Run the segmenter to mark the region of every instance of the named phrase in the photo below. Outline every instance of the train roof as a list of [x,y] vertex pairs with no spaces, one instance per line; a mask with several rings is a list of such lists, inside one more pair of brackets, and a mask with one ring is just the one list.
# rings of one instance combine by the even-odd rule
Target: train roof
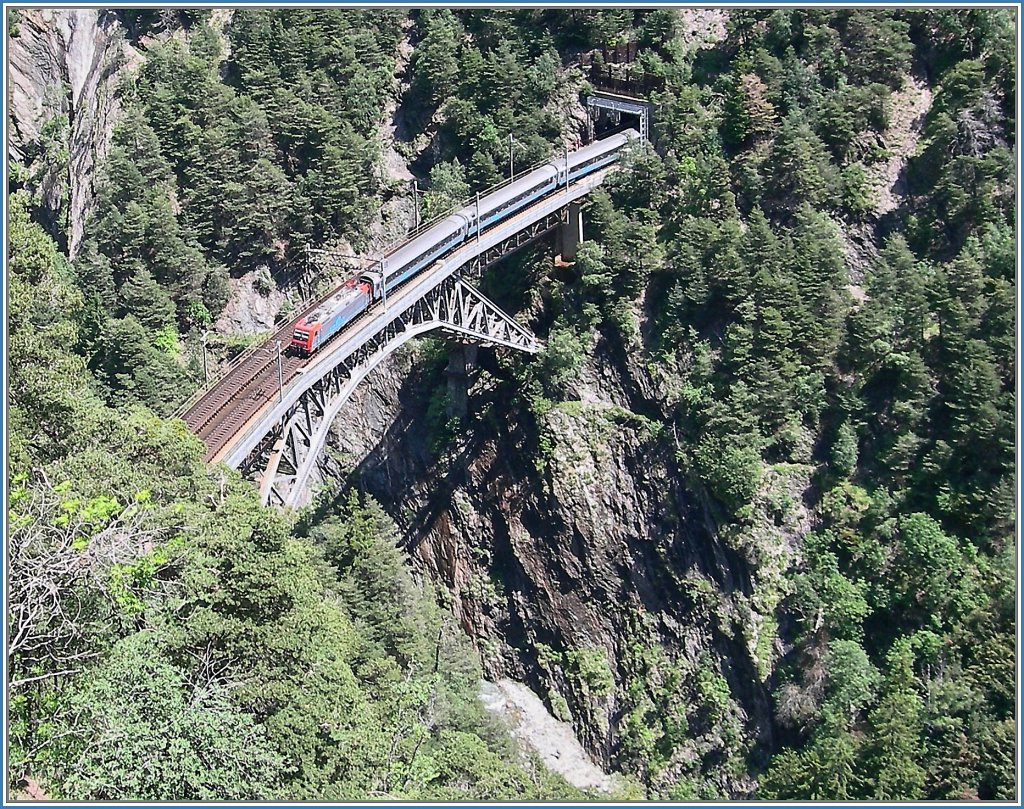
[[[527,190],[554,177],[557,173],[555,166],[549,163],[520,176],[517,180],[499,189],[481,200],[481,211],[486,212],[518,196]],[[468,210],[475,213],[474,206],[470,206]]]
[[[475,218],[476,212],[475,203],[470,203],[446,218],[387,256],[390,269],[401,267],[411,262]],[[481,212],[485,213],[515,197],[539,183],[551,178],[564,164],[564,157],[555,159],[531,171],[486,197],[481,199]],[[571,166],[594,157],[619,148],[629,141],[640,136],[635,130],[627,129],[570,153],[569,158]]]
[[464,225],[466,221],[456,213],[447,217],[419,235],[392,253],[387,256],[388,270],[396,269],[409,263],[458,230]]
[[596,156],[621,147],[630,140],[638,138],[639,133],[631,129],[626,129],[590,144],[570,153],[569,158],[570,165],[575,165]]
[[[553,176],[564,166],[564,155],[524,175],[519,179],[488,196],[486,207],[482,207],[482,211],[488,211],[519,195],[524,191]],[[597,141],[571,153],[569,157],[570,166],[619,148],[633,137],[639,137],[635,130],[625,130],[602,140]],[[471,207],[463,210],[473,211]]]

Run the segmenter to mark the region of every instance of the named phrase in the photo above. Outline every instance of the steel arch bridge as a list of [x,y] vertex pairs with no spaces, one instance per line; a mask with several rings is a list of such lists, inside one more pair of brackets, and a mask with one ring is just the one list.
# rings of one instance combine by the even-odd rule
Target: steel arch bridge
[[332,422],[358,384],[390,354],[412,338],[436,330],[482,345],[494,345],[535,354],[542,347],[533,335],[503,312],[463,278],[453,275],[432,289],[350,355],[316,378],[298,399],[286,407],[281,415],[272,417],[273,427],[245,457],[240,458],[245,445],[224,457],[227,462],[258,482],[263,502],[285,506],[298,506],[308,491],[311,476],[318,471],[323,479],[332,472],[330,458],[322,451]]
[[224,462],[257,484],[263,503],[295,508],[307,502],[313,481],[334,475],[333,462],[323,451],[331,423],[358,384],[391,353],[416,336],[438,330],[459,341],[536,353],[543,345],[528,331],[471,285],[490,264],[560,227],[563,257],[572,258],[582,235],[581,201],[614,170],[614,164],[550,192],[502,222],[476,233],[446,256],[427,267],[345,327],[328,345],[307,359],[282,355],[279,347],[290,339],[294,316],[265,343],[244,353],[216,382],[200,391],[179,413],[206,445],[208,463]]

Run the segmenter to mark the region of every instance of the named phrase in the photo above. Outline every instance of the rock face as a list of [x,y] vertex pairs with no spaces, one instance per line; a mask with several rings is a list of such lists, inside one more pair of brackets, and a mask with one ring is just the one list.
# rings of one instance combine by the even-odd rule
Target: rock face
[[253,335],[274,330],[277,315],[286,305],[289,296],[272,283],[268,269],[262,268],[236,278],[229,279],[231,294],[228,302],[215,323],[214,329],[222,334],[239,335]]
[[82,239],[85,221],[92,201],[96,165],[108,151],[111,135],[121,107],[117,91],[118,78],[141,57],[125,41],[123,28],[114,13],[89,9],[23,9],[18,12],[17,33],[8,40],[9,69],[10,157],[23,167],[28,186],[41,194],[45,208],[52,212],[54,222],[66,223],[65,234],[70,254],[73,258]]
[[729,16],[729,9],[712,9],[688,8],[677,10],[681,22],[680,41],[684,48],[698,48],[724,39],[726,35],[726,26]]
[[[446,385],[436,351],[430,369],[423,372],[424,358],[405,354],[370,377],[335,425],[335,454],[352,473],[350,482],[375,496],[393,516],[416,563],[451,595],[451,607],[480,651],[489,680],[508,678],[530,685],[558,719],[570,722],[591,756],[604,768],[621,761],[623,728],[640,708],[627,695],[650,679],[667,683],[673,676],[697,689],[711,676],[730,694],[719,715],[690,718],[691,742],[664,772],[681,771],[726,746],[723,727],[735,727],[753,754],[772,745],[772,717],[765,683],[779,655],[773,613],[778,600],[758,582],[788,566],[795,548],[786,535],[806,531],[800,506],[754,543],[767,558],[752,564],[743,543],[718,536],[708,504],[685,486],[672,435],[641,413],[658,414],[665,394],[628,352],[612,352],[600,341],[594,359],[585,367],[572,400],[536,417],[497,386],[500,359],[490,350],[480,350],[481,369],[469,394],[469,417],[437,458],[437,395]],[[746,795],[751,785],[740,776],[714,786],[721,794]],[[793,477],[768,472],[765,479],[779,490],[791,486]]]

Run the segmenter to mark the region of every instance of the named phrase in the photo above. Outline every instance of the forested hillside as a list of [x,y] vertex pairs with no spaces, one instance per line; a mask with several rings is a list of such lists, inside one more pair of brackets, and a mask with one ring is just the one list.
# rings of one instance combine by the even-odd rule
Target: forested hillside
[[[106,132],[82,135],[69,100],[39,102],[54,114],[27,127],[8,178],[8,567],[9,785],[31,777],[52,797],[76,799],[573,799],[586,797],[521,750],[475,697],[480,677],[515,676],[530,684],[606,768],[621,774],[618,798],[1013,799],[1016,779],[1016,186],[1014,13],[1007,10],[442,10],[119,11],[103,18],[110,51],[99,86],[120,105]],[[311,509],[292,515],[260,507],[254,488],[225,467],[205,468],[201,443],[170,415],[203,381],[202,343],[220,360],[259,335],[232,332],[220,317],[230,302],[279,301],[282,321],[302,295],[331,281],[306,260],[307,247],[372,252],[405,228],[408,175],[421,181],[424,219],[507,176],[510,142],[519,168],[580,145],[585,130],[583,54],[635,42],[637,60],[612,68],[621,79],[654,76],[652,138],[586,205],[586,239],[573,266],[555,268],[546,241],[495,266],[484,289],[547,342],[539,359],[484,355],[465,417],[451,414],[437,343],[424,343],[392,404],[396,429],[378,437],[393,470],[371,453]],[[80,243],[72,239],[68,194],[91,187]],[[38,35],[47,22],[28,10],[9,17],[11,39]],[[74,172],[86,135],[99,156],[92,187]]]

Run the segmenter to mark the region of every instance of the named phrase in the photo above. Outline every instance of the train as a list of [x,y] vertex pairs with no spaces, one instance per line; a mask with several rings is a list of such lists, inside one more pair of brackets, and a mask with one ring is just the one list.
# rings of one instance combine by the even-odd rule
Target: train
[[479,210],[475,204],[464,207],[413,238],[383,260],[380,272],[363,272],[350,277],[337,292],[296,323],[290,344],[290,348],[306,358],[316,352],[342,329],[376,301],[481,230],[501,221],[558,187],[564,186],[614,162],[624,145],[640,137],[636,130],[626,129],[571,153],[565,158],[554,160],[529,172],[481,200]]

